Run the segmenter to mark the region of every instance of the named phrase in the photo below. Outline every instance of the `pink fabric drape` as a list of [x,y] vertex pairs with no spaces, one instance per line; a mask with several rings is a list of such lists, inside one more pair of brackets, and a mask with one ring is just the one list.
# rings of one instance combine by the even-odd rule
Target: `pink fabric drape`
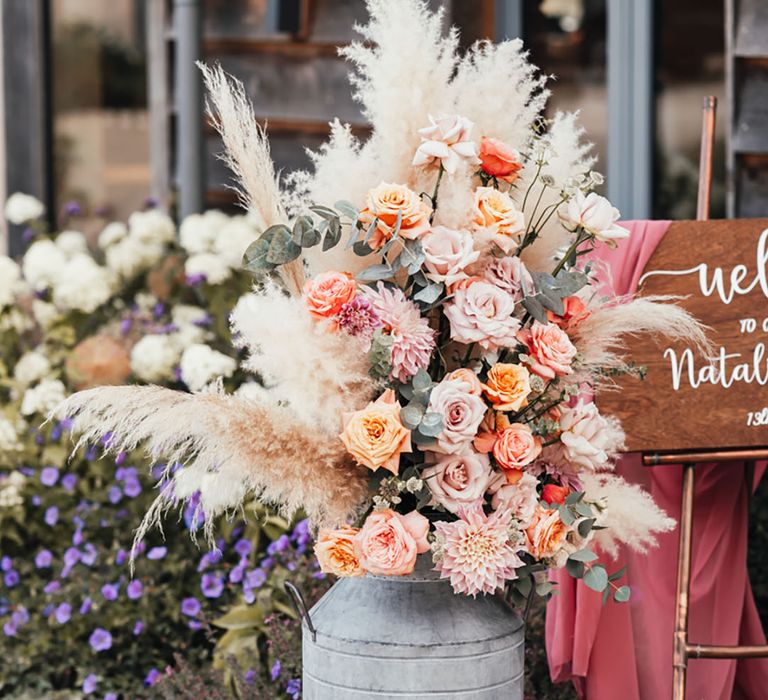
[[[654,700],[672,697],[672,650],[678,531],[660,536],[659,547],[644,555],[623,548],[616,561],[601,556],[610,572],[627,565],[626,580],[633,590],[630,603],[601,605],[601,596],[561,571],[551,573],[561,592],[547,605],[546,640],[551,676],[557,682],[572,680],[580,695],[588,700]],[[746,568],[748,498],[765,470],[764,462],[752,474],[744,463],[698,465],[696,469],[690,631],[691,642],[732,645],[765,644],[765,638],[753,599]],[[757,699],[768,697],[768,659],[745,660],[695,660],[689,663],[687,698],[691,700]],[[601,247],[598,258],[609,268],[614,293],[622,295],[634,292],[645,265],[669,226],[669,221],[624,222],[632,234],[614,250]],[[680,518],[681,468],[677,466],[642,468],[638,455],[625,455],[616,468],[627,480],[644,485],[663,509],[673,517]]]

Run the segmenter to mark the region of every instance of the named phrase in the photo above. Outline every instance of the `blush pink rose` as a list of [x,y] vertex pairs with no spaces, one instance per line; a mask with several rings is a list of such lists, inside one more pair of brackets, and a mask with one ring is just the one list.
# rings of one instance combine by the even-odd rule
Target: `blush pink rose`
[[520,330],[517,338],[527,346],[526,354],[530,357],[525,362],[532,372],[545,379],[549,380],[572,373],[571,364],[578,351],[563,330],[553,323],[542,324],[536,320],[529,329]]
[[[371,574],[388,576],[405,575],[413,571],[420,546],[426,545],[426,534],[417,541],[413,533],[420,535],[423,528],[420,523],[399,514],[389,509],[373,511],[367,518],[362,528],[355,537],[355,553],[362,567]],[[418,518],[424,518],[417,513]]]
[[474,242],[470,233],[465,230],[454,230],[439,226],[433,226],[430,232],[421,238],[422,248],[425,258],[424,265],[425,275],[434,282],[449,286],[469,277],[464,270],[479,258],[480,252],[473,249]]
[[471,452],[465,454],[445,456],[438,460],[435,464],[424,469],[421,478],[426,481],[435,501],[453,513],[457,513],[459,508],[471,506],[481,501],[489,484],[491,473],[490,461],[487,455]]
[[560,418],[560,438],[563,455],[569,464],[592,471],[604,470],[611,467],[611,458],[622,445],[624,436],[619,426],[602,415],[594,403],[584,403],[580,399],[574,407],[562,406]]
[[515,309],[515,303],[512,297],[497,287],[487,282],[476,282],[465,288],[456,290],[453,301],[445,306],[445,314],[450,322],[452,339],[465,344],[478,343],[487,350],[494,350],[500,347],[512,347],[517,344],[517,333],[520,327],[520,321],[512,315]]
[[305,305],[311,315],[317,318],[329,318],[336,315],[346,303],[355,297],[357,290],[357,286],[352,276],[347,273],[335,271],[328,271],[320,274],[305,284],[303,297]]
[[535,294],[535,286],[531,275],[519,257],[513,256],[504,257],[491,259],[484,271],[485,279],[511,295],[516,304],[526,296],[531,296]]
[[491,504],[494,509],[507,509],[511,511],[514,518],[520,522],[525,529],[528,525],[535,513],[539,500],[537,492],[538,480],[533,474],[525,473],[515,484],[508,484],[506,476],[502,473],[498,473],[492,481],[488,490],[493,494]]
[[466,451],[475,437],[486,411],[486,405],[480,396],[472,392],[474,386],[462,379],[445,379],[432,390],[427,411],[439,414],[443,420],[443,429],[437,437],[436,444],[430,447],[431,450],[445,454],[454,454]]

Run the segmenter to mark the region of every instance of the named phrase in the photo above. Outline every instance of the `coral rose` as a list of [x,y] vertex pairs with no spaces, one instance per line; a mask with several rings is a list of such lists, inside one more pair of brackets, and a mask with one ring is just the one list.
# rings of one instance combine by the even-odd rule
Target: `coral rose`
[[441,458],[438,462],[424,469],[421,476],[426,482],[435,502],[443,506],[452,513],[457,513],[459,508],[470,506],[482,500],[489,483],[491,475],[490,459],[485,455],[473,452],[465,454],[446,456]]
[[566,498],[572,491],[566,486],[562,486],[551,483],[545,485],[542,490],[541,499],[545,502],[551,504],[564,504]]
[[529,380],[531,373],[523,366],[518,364],[496,363],[489,371],[483,390],[486,397],[497,411],[519,411],[521,407],[527,405],[527,398],[531,391]]
[[78,344],[66,360],[65,371],[68,379],[76,389],[80,390],[105,385],[120,385],[126,382],[131,373],[131,365],[130,356],[126,348],[118,341],[111,336],[103,335],[97,335],[85,339]]
[[525,424],[515,423],[502,431],[493,447],[493,455],[499,465],[507,476],[508,482],[513,483],[520,479],[522,468],[534,461],[540,455],[542,448],[541,441],[533,435],[531,429]]
[[453,301],[444,307],[444,312],[450,323],[452,339],[465,344],[478,343],[486,350],[494,350],[500,347],[514,347],[517,343],[517,333],[520,327],[520,321],[512,315],[515,308],[514,300],[502,290],[487,282],[476,282],[464,289],[455,290]]
[[518,177],[518,173],[522,166],[520,154],[515,150],[500,140],[488,137],[482,137],[480,146],[479,155],[482,170],[487,174],[510,183],[514,182]]
[[[386,576],[405,575],[413,571],[417,555],[420,551],[427,551],[426,534],[422,537],[420,542],[414,537],[415,523],[406,516],[401,515],[389,509],[381,509],[370,514],[361,529],[355,537],[355,552],[362,567],[369,573]],[[427,520],[417,513],[418,518]],[[422,524],[420,530],[424,529]]]
[[556,555],[559,550],[566,544],[566,539],[570,529],[563,523],[557,510],[545,509],[538,505],[529,526],[525,531],[528,552],[537,559],[550,558]]
[[359,221],[369,227],[376,219],[376,228],[368,242],[371,248],[377,250],[384,246],[386,242],[392,238],[399,217],[400,218],[399,235],[407,239],[418,239],[430,230],[430,221],[431,209],[420,196],[404,185],[389,183],[382,183],[367,193],[365,206],[358,215]]
[[520,330],[517,338],[526,345],[528,358],[525,362],[532,372],[545,379],[550,379],[572,373],[571,364],[577,352],[566,333],[556,325],[551,323],[545,324],[535,321],[529,329]]
[[447,287],[469,277],[463,270],[479,258],[480,252],[473,249],[473,240],[469,231],[449,229],[441,226],[436,226],[422,238],[422,247],[425,258],[424,265],[425,275],[435,283],[444,283]]
[[398,471],[400,454],[404,452],[411,452],[410,431],[405,428],[400,418],[401,405],[396,401],[394,391],[389,389],[374,402],[369,403],[367,407],[361,410],[345,414],[343,420],[345,427],[340,437],[347,450],[358,463],[374,471],[382,467],[397,475]]
[[329,318],[337,315],[345,304],[355,297],[357,290],[357,286],[352,276],[347,273],[335,271],[329,271],[321,273],[305,284],[303,297],[305,305],[311,315],[316,318]]
[[348,527],[334,530],[321,529],[314,550],[315,554],[320,565],[321,571],[343,577],[363,576],[365,572],[355,552],[355,538],[360,530]]
[[587,306],[583,300],[577,296],[571,296],[563,298],[564,311],[562,315],[558,315],[548,309],[546,313],[548,320],[562,328],[577,324],[589,317],[591,312],[587,310]]
[[512,198],[506,193],[490,187],[480,187],[475,190],[472,224],[477,247],[484,249],[494,243],[505,253],[509,253],[518,242],[525,230],[524,214],[517,210]]
[[443,421],[443,428],[431,450],[446,454],[454,454],[466,451],[474,438],[486,411],[486,405],[479,395],[471,393],[472,384],[457,379],[449,380],[444,379],[431,392],[427,411],[439,414]]

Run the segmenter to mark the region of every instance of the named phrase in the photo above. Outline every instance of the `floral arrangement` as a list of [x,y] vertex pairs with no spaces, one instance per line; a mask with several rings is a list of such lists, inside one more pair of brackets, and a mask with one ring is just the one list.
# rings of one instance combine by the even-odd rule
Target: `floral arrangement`
[[[365,41],[340,50],[357,69],[351,80],[373,132],[365,143],[357,142],[348,128],[335,121],[330,141],[314,155],[314,173],[295,173],[283,187],[275,176],[266,140],[240,87],[217,69],[202,67],[210,95],[210,117],[220,130],[246,205],[261,224],[261,236],[245,250],[245,266],[258,276],[253,292],[239,301],[231,316],[235,342],[247,352],[246,366],[265,386],[255,401],[228,394],[215,382],[196,394],[155,387],[96,388],[73,395],[56,410],[57,415],[74,419],[86,442],[108,435],[111,450],[134,449],[144,442],[151,456],[182,467],[165,474],[172,487],[158,497],[138,533],[139,540],[167,509],[194,500],[208,515],[232,511],[251,495],[291,512],[303,508],[319,532],[315,551],[323,571],[342,576],[410,574],[419,555],[429,556],[457,593],[472,595],[504,590],[517,599],[529,595],[540,571],[559,566],[616,601],[628,600],[630,590],[596,561],[595,548],[611,554],[619,541],[642,551],[674,524],[644,492],[610,471],[624,438],[617,420],[601,415],[591,396],[620,372],[640,372],[623,353],[622,336],[650,331],[706,345],[701,329],[684,311],[662,299],[617,300],[602,293],[599,267],[590,263],[589,252],[627,236],[616,209],[594,189],[603,183],[574,115],[541,116],[549,93],[518,41],[477,44],[459,57],[456,31],[442,34],[442,16],[418,0],[369,0],[370,24],[359,28]],[[548,595],[551,585],[539,579],[537,593]]]

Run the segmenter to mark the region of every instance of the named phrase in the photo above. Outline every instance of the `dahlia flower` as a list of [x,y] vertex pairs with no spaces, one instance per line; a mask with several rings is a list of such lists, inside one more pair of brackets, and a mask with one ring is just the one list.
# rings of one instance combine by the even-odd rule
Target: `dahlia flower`
[[403,291],[398,288],[387,288],[383,283],[379,282],[376,290],[369,289],[364,292],[370,300],[385,329],[393,338],[390,361],[392,366],[391,377],[401,382],[405,382],[421,368],[426,369],[435,346],[434,332],[429,326],[427,319],[422,317],[418,308],[414,303],[407,299]]
[[370,347],[374,331],[382,326],[382,322],[369,299],[362,296],[358,296],[343,304],[335,320],[339,328],[348,334],[359,338],[364,344],[366,348]]
[[437,538],[436,565],[435,570],[440,572],[441,578],[449,578],[454,592],[475,596],[479,593],[492,593],[503,586],[506,580],[516,579],[515,569],[523,565],[510,540],[512,512],[506,509],[498,510],[487,517],[479,506],[470,510],[460,509],[460,520],[452,522],[439,521],[434,524]]

